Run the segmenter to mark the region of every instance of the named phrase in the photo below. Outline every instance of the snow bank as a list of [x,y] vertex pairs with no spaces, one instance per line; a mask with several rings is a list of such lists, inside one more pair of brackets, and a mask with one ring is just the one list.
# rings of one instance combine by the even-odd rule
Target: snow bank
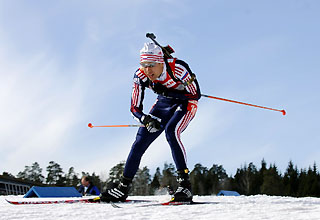
[[[45,219],[50,220],[64,219],[71,220],[105,219],[112,220],[127,220],[131,219],[138,220],[148,220],[152,219],[163,220],[183,219],[187,220],[212,219],[248,220],[269,219],[275,220],[281,219],[285,220],[292,219],[296,220],[301,219],[316,220],[320,219],[320,198],[303,198],[281,197],[258,195],[260,196],[245,196],[229,197],[207,196],[195,196],[194,201],[210,201],[214,204],[179,206],[167,206],[137,207],[142,204],[120,204],[121,209],[112,207],[110,204],[86,204],[82,203],[68,204],[53,204],[31,205],[12,205],[6,202],[5,199],[18,200],[23,196],[0,196],[0,220],[20,219],[41,220]],[[169,196],[148,196],[144,197],[134,196],[129,199],[145,199],[163,202],[168,200]]]

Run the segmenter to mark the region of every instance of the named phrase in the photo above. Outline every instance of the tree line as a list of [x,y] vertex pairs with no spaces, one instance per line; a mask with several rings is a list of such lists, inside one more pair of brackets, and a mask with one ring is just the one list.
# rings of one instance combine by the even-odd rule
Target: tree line
[[[268,167],[266,161],[262,159],[260,170],[252,163],[240,167],[234,176],[228,176],[222,165],[213,164],[210,168],[203,166],[199,163],[194,166],[190,173],[190,179],[194,195],[209,195],[216,194],[221,190],[227,190],[236,191],[243,195],[254,195],[261,194],[281,196],[306,197],[307,196],[320,197],[320,175],[315,163],[307,169],[299,169],[290,160],[284,174],[281,174],[275,164],[270,164]],[[99,176],[94,173],[90,174],[87,172],[76,173],[73,167],[69,168],[66,174],[59,164],[51,160],[46,168],[47,174],[46,178],[42,174],[42,169],[36,161],[30,166],[25,166],[25,169],[17,174],[16,178],[31,181],[37,184],[44,184],[52,186],[70,186],[79,187],[81,177],[85,175],[90,177],[93,183],[103,191],[111,184],[115,184],[119,182],[124,169],[125,162],[121,162],[110,169],[108,179],[105,181],[101,180]],[[131,193],[133,195],[149,195],[164,194],[177,188],[176,173],[176,167],[171,163],[165,163],[162,169],[158,167],[152,176],[149,170],[146,166],[139,169],[134,178]],[[15,176],[4,172],[3,175]]]

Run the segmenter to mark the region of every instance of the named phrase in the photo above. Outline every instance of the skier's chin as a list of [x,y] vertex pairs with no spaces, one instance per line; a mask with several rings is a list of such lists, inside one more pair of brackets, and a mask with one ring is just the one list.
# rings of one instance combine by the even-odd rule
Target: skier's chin
[[148,78],[152,81],[156,80],[155,74],[152,74],[148,75]]

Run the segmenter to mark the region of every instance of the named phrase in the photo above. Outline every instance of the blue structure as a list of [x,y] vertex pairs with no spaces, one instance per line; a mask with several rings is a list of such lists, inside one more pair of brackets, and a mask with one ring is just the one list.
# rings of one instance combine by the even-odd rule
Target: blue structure
[[25,194],[24,198],[37,197],[41,198],[50,197],[82,197],[82,195],[73,187],[42,187],[34,186]]
[[240,196],[240,194],[238,192],[234,191],[221,190],[217,195],[218,196]]

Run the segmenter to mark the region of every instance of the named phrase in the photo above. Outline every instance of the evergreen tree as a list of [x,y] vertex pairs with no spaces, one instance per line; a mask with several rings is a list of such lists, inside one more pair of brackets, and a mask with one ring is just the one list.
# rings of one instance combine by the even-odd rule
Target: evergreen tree
[[22,178],[20,179],[28,180],[30,171],[31,170],[30,166],[25,166],[25,167],[24,171],[20,171],[17,175],[17,178]]
[[[238,191],[241,194],[247,195],[264,194],[270,195],[303,196],[309,196],[320,197],[320,175],[315,162],[311,168],[299,170],[290,160],[283,176],[279,173],[275,164],[270,165],[268,169],[264,158],[261,162],[261,167],[259,171],[252,162],[238,169],[234,177],[228,177],[222,165],[214,164],[209,170],[198,162],[190,174],[190,180],[192,184],[193,194],[198,195],[217,194],[221,189]],[[162,172],[158,166],[151,182],[149,170],[146,166],[138,170],[133,182],[133,194],[138,195],[143,195],[154,194],[157,189],[165,188],[169,186],[173,190],[177,188],[176,170],[174,165],[165,163]],[[65,175],[59,164],[50,160],[47,170],[47,176],[45,180],[42,174],[42,170],[36,161],[30,166],[25,166],[24,170],[18,173],[17,178],[20,178],[38,183],[46,182],[47,184],[61,186],[71,186],[78,187],[80,180],[73,167],[70,167],[68,171]],[[120,182],[123,173],[125,162],[121,162],[110,169],[108,181],[115,183]],[[81,174],[88,176],[95,185],[101,190],[105,187],[105,183],[101,181],[100,177],[93,172],[91,175],[85,171]],[[14,175],[3,172],[4,176],[9,176],[14,177]]]
[[100,182],[101,182],[101,180],[98,174],[97,176],[94,171],[92,174],[88,176],[94,185],[99,186]]
[[42,169],[37,162],[35,162],[30,166],[25,166],[25,167],[24,171],[18,173],[17,177],[20,178],[27,180],[32,181],[36,183],[43,183],[44,179],[44,176],[42,174]]
[[264,161],[264,157],[261,162],[261,167],[257,175],[257,186],[258,190],[257,194],[260,194],[261,192],[261,188],[264,181],[264,174],[267,169],[267,164],[265,160]]
[[155,191],[159,189],[160,187],[160,183],[162,180],[162,176],[160,170],[160,169],[161,168],[157,167],[156,171],[153,177],[152,181],[150,185],[150,194],[153,195],[154,195]]
[[298,196],[310,196],[319,197],[320,195],[320,177],[318,171],[317,173],[317,168],[315,163],[312,169],[310,166],[307,172],[305,169],[301,170],[299,178],[300,180],[299,188],[298,192]]
[[296,165],[294,168],[293,162],[290,160],[287,168],[284,174],[283,180],[284,188],[285,186],[284,195],[289,196],[298,196],[299,180],[299,172]]
[[172,163],[168,164],[166,162],[164,165],[164,170],[163,168],[162,174],[161,187],[171,187],[172,189],[176,189],[177,187],[178,186],[175,171],[176,173],[175,167]]
[[8,172],[3,172],[2,175],[7,177],[11,177],[14,178],[14,175]]
[[138,170],[133,181],[132,194],[137,195],[148,195],[149,193],[149,186],[151,179],[151,177],[149,173],[149,169],[146,166],[141,169],[138,169]]
[[220,189],[219,188],[219,183],[222,177],[221,174],[221,169],[217,164],[213,164],[213,165],[209,170],[207,176],[206,185],[207,191],[208,189],[208,194],[216,194],[218,193]]
[[206,186],[207,190],[206,194],[217,194],[220,190],[225,189],[225,190],[229,189],[230,185],[229,187],[230,182],[227,175],[225,170],[222,165],[213,164],[213,165],[208,171],[206,179]]
[[267,169],[265,160],[263,159],[261,163],[261,169],[258,171],[255,165],[252,162],[247,165],[249,166],[245,165],[239,169],[238,169],[233,181],[234,185],[233,188],[241,194],[248,195],[255,195],[261,193],[261,188],[264,182],[264,176]]
[[115,166],[111,168],[109,173],[109,177],[107,181],[111,184],[115,183],[119,183],[121,180],[123,174],[125,163],[124,161],[123,161],[119,163]]
[[68,171],[68,172],[65,177],[66,181],[66,185],[68,186],[72,186],[77,188],[80,184],[80,179],[78,178],[78,174],[75,172],[74,167],[70,167]]
[[299,179],[298,193],[297,197],[302,197],[307,195],[309,186],[307,186],[307,173],[306,169],[301,169],[300,171],[298,181]]
[[206,185],[206,181],[208,174],[208,170],[205,166],[204,168],[199,162],[198,164],[196,164],[190,174],[190,182],[191,180],[193,194],[198,195],[207,195],[208,193],[208,188]]
[[261,163],[261,167],[259,171],[252,162],[247,165],[243,165],[245,166],[238,169],[237,168],[237,172],[234,178],[230,178],[232,182],[232,189],[240,193],[240,194],[249,195],[253,195],[260,194],[261,192],[261,187],[263,183],[264,174],[267,169],[267,165],[264,159],[262,159]]
[[310,191],[310,196],[316,197],[320,197],[320,176],[318,172],[317,171],[317,167],[315,162],[314,161],[313,169],[308,172],[309,179]]
[[248,180],[246,175],[247,169],[246,164],[244,167],[238,168],[236,173],[234,177],[234,182],[235,186],[234,186],[236,190],[237,191],[241,194],[249,195],[248,194]]
[[253,163],[250,163],[248,167],[247,174],[249,181],[248,191],[248,195],[255,195],[260,193],[260,189],[263,182],[260,179],[260,174],[256,167]]
[[59,164],[53,161],[50,161],[48,166],[47,166],[46,170],[48,174],[47,173],[46,183],[51,185],[64,186],[65,186],[65,180],[66,180],[64,176],[63,175],[64,173],[62,169]]
[[261,193],[268,195],[275,195],[279,196],[283,195],[283,189],[284,187],[282,182],[282,178],[280,174],[279,174],[276,166],[274,163],[273,167],[271,164],[269,168],[263,173],[264,177],[263,176],[264,181],[261,187]]
[[94,172],[90,175],[88,175],[88,176],[94,185],[98,187],[99,190],[102,190],[105,186],[106,185],[100,178],[100,176],[95,174],[95,172]]
[[29,175],[29,180],[39,183],[42,183],[44,180],[44,176],[42,174],[42,168],[40,168],[39,164],[36,162],[34,162],[31,167],[31,171]]

